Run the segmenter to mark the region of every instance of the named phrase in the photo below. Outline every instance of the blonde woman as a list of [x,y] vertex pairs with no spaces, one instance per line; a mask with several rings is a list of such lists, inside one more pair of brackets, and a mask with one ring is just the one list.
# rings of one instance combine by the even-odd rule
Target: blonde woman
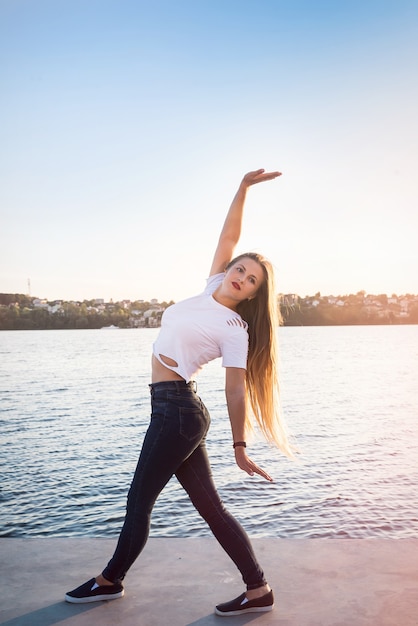
[[214,611],[219,615],[227,616],[272,610],[274,604],[273,593],[257,560],[248,537],[243,528],[224,507],[213,481],[205,443],[210,421],[209,413],[197,393],[193,379],[204,364],[220,356],[226,373],[226,399],[232,434],[232,444],[237,465],[250,475],[258,474],[270,482],[272,478],[247,455],[246,436],[250,425],[249,414],[251,410],[267,440],[276,444],[286,454],[292,457],[292,449],[278,411],[276,356],[277,305],[271,264],[258,254],[247,253],[233,259],[234,250],[239,240],[246,194],[249,187],[279,177],[280,172],[266,172],[262,169],[245,174],[228,211],[215,253],[205,292],[171,306],[164,313],[159,334],[153,346],[151,396],[152,414],[135,473],[128,495],[126,516],[114,555],[101,574],[65,595],[67,602],[81,603],[120,598],[124,595],[123,581],[127,572],[141,552],[148,538],[151,514],[156,499],[171,477],[175,475],[216,538],[239,569],[246,589],[238,598],[217,606]]

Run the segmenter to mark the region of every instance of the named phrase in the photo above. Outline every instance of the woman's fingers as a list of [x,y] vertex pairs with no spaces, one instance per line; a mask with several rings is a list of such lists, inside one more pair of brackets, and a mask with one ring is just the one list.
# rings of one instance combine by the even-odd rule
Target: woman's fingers
[[255,465],[254,469],[253,471],[261,476],[267,480],[271,482],[273,481],[272,477],[266,472],[261,468]]
[[271,172],[267,172],[263,169],[259,169],[248,173],[244,177],[244,182],[249,186],[257,183],[262,182],[273,179],[281,175],[281,172],[275,171]]
[[237,454],[242,454],[243,458],[237,458],[237,463],[240,468],[245,471],[251,476],[257,474],[261,476],[265,479],[271,482],[273,481],[272,477],[266,472],[256,464],[246,455],[244,451]]

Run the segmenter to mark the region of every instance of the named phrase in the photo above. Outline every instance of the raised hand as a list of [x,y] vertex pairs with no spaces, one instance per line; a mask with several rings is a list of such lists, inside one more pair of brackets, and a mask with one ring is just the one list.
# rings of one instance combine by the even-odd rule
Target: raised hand
[[275,179],[279,176],[281,176],[281,172],[275,171],[271,172],[267,172],[263,169],[259,169],[254,171],[249,172],[243,177],[242,184],[247,187],[262,182]]

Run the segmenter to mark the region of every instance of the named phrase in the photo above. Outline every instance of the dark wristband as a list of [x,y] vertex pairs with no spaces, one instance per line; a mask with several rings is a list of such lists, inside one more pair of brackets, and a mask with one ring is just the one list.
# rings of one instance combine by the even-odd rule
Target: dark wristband
[[244,441],[237,441],[239,442],[234,442],[233,445],[234,450],[237,447],[246,447],[246,442]]

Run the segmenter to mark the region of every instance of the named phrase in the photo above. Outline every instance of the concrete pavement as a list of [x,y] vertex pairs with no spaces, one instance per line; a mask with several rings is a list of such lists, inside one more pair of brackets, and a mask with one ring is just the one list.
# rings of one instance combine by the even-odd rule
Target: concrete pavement
[[321,539],[314,540],[254,539],[253,544],[275,595],[276,607],[271,613],[245,615],[237,617],[222,618],[213,614],[214,604],[232,599],[243,591],[239,572],[213,538],[152,538],[125,580],[125,597],[117,600],[83,605],[71,605],[63,601],[64,593],[99,573],[113,552],[116,540],[88,538],[56,538],[18,539],[0,538],[0,570],[3,592],[0,608],[0,625],[5,626],[116,626],[219,626],[224,623],[230,625],[275,626],[418,626],[418,539],[389,540]]

